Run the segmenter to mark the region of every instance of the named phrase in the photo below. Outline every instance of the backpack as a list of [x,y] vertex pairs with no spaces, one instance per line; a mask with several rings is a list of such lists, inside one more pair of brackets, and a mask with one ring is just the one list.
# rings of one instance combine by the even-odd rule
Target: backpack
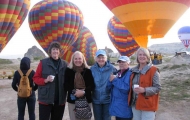
[[21,97],[29,97],[31,95],[32,91],[32,87],[30,87],[30,86],[29,78],[28,77],[32,70],[33,69],[29,69],[26,74],[26,75],[23,74],[21,70],[18,70],[19,73],[21,77],[20,82],[18,88],[18,96]]

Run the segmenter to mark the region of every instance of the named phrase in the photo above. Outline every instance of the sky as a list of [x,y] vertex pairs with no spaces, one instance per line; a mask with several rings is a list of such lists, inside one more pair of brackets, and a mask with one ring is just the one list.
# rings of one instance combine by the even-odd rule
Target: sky
[[[114,16],[110,10],[100,1],[102,0],[67,0],[78,6],[82,12],[84,17],[84,26],[86,26],[92,33],[96,41],[96,42],[98,49],[104,49],[106,45],[107,47],[112,49],[114,52],[118,52],[117,51],[111,42],[108,36],[107,31],[107,25],[109,20]],[[28,15],[25,20],[21,26],[6,46],[1,52],[0,54],[0,58],[14,59],[23,57],[25,53],[26,53],[28,49],[35,45],[39,48],[45,53],[41,47],[33,36],[30,30],[28,22]],[[165,36],[164,38],[159,39],[149,40],[148,45],[149,46],[153,44],[160,44],[176,42],[180,42],[177,33],[180,28],[184,26],[190,26],[190,10],[189,8],[173,26],[168,32]],[[31,4],[30,9],[37,3],[42,0],[31,0]]]

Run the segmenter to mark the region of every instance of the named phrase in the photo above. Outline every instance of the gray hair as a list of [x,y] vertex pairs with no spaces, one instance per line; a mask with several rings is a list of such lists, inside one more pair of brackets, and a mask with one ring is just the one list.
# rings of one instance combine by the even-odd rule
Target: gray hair
[[85,68],[89,68],[89,67],[83,54],[79,51],[75,51],[72,56],[71,59],[71,60],[68,66],[70,69],[73,69],[74,63],[74,56],[77,54],[81,55],[83,60],[83,65],[84,63]]
[[[95,56],[94,58],[96,62],[97,61],[97,57],[99,56]],[[103,56],[105,57],[105,61],[107,61],[107,56]]]
[[150,54],[148,50],[149,49],[143,48],[142,47],[137,50],[137,54],[136,59],[137,63],[139,63],[138,59],[138,55],[141,50],[144,54],[145,53],[146,56],[148,60],[147,63],[150,63],[151,61]]

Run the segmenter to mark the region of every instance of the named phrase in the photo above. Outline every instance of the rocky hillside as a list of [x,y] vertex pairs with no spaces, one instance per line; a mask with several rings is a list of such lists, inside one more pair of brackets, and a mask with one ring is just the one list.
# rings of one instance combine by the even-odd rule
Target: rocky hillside
[[46,57],[44,53],[38,48],[36,46],[32,46],[34,47],[28,49],[28,50],[24,55],[24,57],[28,57],[32,60],[36,59],[40,60],[38,59],[42,59]]
[[175,42],[177,43],[172,43],[158,44],[151,45],[149,48],[151,51],[154,51],[166,54],[175,54],[175,52],[188,51],[190,51],[190,49],[189,47],[186,51],[186,49],[182,43],[180,42]]

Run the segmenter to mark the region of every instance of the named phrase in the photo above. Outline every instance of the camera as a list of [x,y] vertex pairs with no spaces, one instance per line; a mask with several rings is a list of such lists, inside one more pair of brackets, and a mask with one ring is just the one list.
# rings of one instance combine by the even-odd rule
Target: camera
[[75,88],[74,90],[73,88],[71,95],[70,93],[71,100],[76,100],[76,96],[74,95],[76,92]]

